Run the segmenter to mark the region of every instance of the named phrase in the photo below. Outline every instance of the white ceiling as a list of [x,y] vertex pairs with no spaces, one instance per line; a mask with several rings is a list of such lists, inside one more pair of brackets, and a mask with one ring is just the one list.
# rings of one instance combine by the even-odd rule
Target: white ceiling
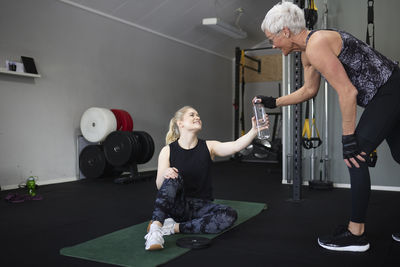
[[[96,13],[132,26],[141,28],[172,39],[201,49],[210,51],[226,58],[234,58],[235,47],[246,48],[251,48],[255,46],[268,46],[265,42],[266,38],[260,29],[260,25],[267,11],[278,1],[266,0],[59,0],[62,2]],[[236,10],[241,7],[244,11],[240,18],[239,25],[248,35],[247,39],[237,40],[215,31],[201,24],[203,18],[210,17],[217,17],[228,23],[235,25],[238,12]]]

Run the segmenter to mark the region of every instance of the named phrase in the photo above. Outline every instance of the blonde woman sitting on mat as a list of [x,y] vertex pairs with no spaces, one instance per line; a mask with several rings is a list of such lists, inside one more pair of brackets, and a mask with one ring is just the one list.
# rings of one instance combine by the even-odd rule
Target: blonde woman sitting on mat
[[249,132],[235,141],[223,142],[199,139],[197,135],[202,128],[202,122],[197,111],[191,107],[185,106],[177,111],[171,120],[166,138],[166,145],[159,154],[156,184],[158,191],[152,216],[152,221],[148,228],[145,245],[145,250],[155,250],[162,249],[164,242],[163,235],[167,235],[179,233],[218,233],[232,226],[237,218],[237,212],[228,206],[213,203],[212,184],[209,169],[215,156],[225,157],[238,152],[248,146],[257,135],[255,117],[252,118],[252,127]]

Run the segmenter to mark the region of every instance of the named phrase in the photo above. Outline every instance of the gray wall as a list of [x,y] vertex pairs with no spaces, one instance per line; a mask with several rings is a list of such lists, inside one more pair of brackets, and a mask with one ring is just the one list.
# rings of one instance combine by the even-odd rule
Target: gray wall
[[134,129],[146,131],[153,137],[156,146],[154,157],[149,163],[139,166],[139,170],[156,169],[158,153],[162,147],[170,118],[177,109],[185,105],[191,105],[199,111],[203,121],[203,130],[200,137],[205,139],[232,140],[232,82],[231,61],[141,30],[53,0],[0,0],[0,64],[5,65],[5,59],[18,60],[21,55],[32,56],[42,77],[34,79],[0,74],[0,184],[4,189],[25,181],[29,175],[38,176],[41,183],[71,180],[76,179],[76,138],[82,113],[91,106],[127,110],[133,117]]
[[[398,35],[398,25],[400,25],[400,18],[397,13],[400,8],[400,1],[392,0],[383,0],[379,1],[375,1],[375,48],[385,55],[395,60],[400,61],[400,51],[398,48],[400,44],[400,35]],[[349,32],[365,42],[367,25],[367,1],[363,0],[329,0],[328,7],[329,11],[328,22],[328,27],[341,29]],[[332,87],[329,91],[329,146],[331,162],[330,169],[330,176],[333,181],[340,186],[347,186],[349,183],[349,176],[347,168],[342,159],[341,134],[341,115],[336,93]],[[400,170],[400,166],[393,160],[386,142],[378,147],[378,163],[376,167],[370,169],[371,177],[371,181],[374,188],[393,190],[399,190],[400,182],[399,176]],[[323,89],[321,85],[321,89],[317,97],[317,127],[323,135]],[[303,166],[304,180],[309,180],[310,174],[309,151],[305,151]],[[319,17],[319,23],[316,28],[321,28],[321,22],[323,11],[323,1],[317,1]],[[322,152],[320,147],[316,152],[319,159]],[[363,109],[358,107],[358,119],[362,113]]]

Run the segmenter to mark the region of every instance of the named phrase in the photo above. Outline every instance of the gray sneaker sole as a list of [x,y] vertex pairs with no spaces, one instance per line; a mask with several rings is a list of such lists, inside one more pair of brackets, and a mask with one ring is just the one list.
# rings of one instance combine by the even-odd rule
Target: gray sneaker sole
[[395,241],[400,242],[400,239],[398,238],[393,235],[392,236],[392,237]]
[[358,252],[364,252],[368,250],[370,246],[370,244],[367,244],[363,246],[352,246],[338,247],[328,246],[321,243],[319,239],[318,240],[318,244],[322,247],[329,250],[340,251]]

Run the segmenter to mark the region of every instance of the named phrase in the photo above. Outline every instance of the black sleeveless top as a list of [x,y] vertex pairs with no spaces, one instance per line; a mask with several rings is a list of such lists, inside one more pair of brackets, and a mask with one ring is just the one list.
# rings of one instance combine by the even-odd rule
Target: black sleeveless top
[[185,196],[188,197],[206,199],[212,199],[212,185],[211,178],[209,174],[210,167],[212,162],[210,154],[205,140],[199,139],[197,145],[191,149],[183,149],[179,144],[177,140],[169,145],[170,149],[170,166],[177,168],[184,181],[184,188]]
[[[392,60],[387,58],[367,44],[348,33],[343,31],[331,29],[326,29],[338,32],[342,39],[342,48],[338,58],[341,62],[349,78],[358,91],[357,100],[357,104],[360,106],[365,107],[375,95],[380,87],[385,84],[392,74],[393,70],[398,66],[398,62]],[[313,33],[318,30],[314,30],[309,33],[306,40],[306,44]]]

